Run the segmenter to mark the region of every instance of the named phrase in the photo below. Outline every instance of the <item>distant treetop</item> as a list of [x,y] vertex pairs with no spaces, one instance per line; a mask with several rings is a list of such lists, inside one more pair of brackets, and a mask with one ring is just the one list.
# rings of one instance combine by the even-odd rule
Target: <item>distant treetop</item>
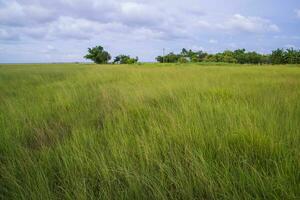
[[261,54],[254,51],[252,52],[248,52],[244,49],[238,49],[234,51],[227,50],[221,53],[211,54],[201,51],[194,51],[183,48],[180,54],[176,54],[172,52],[164,56],[160,56],[156,57],[156,60],[161,63],[166,63],[189,62],[224,62],[228,63],[251,64],[300,64],[300,51],[291,48],[286,50],[280,49],[275,50],[270,54]]
[[88,54],[84,56],[84,58],[89,59],[98,64],[104,64],[108,63],[111,58],[111,56],[107,51],[106,52],[102,46],[95,46],[97,47],[89,48],[88,49]]

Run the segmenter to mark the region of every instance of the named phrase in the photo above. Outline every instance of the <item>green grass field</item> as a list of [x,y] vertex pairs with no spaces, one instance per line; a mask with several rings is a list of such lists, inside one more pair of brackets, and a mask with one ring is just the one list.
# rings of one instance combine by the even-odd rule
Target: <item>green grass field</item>
[[79,64],[33,65],[0,65],[0,199],[202,199],[300,199],[300,66],[273,66],[182,64],[105,65]]

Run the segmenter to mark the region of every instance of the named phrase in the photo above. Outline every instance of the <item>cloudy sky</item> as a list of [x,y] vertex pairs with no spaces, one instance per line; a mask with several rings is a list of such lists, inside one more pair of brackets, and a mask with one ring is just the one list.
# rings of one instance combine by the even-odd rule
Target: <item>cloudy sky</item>
[[179,52],[183,47],[197,50],[204,50],[211,53],[228,49],[245,48],[249,50],[255,50],[262,53],[269,53],[272,49],[293,47],[300,48],[300,0],[183,0],[95,0],[0,0],[0,63],[39,62],[62,62],[85,61],[83,57],[89,46],[102,45],[114,56],[121,53],[139,57],[143,61],[153,61],[156,56],[162,54],[162,50]]

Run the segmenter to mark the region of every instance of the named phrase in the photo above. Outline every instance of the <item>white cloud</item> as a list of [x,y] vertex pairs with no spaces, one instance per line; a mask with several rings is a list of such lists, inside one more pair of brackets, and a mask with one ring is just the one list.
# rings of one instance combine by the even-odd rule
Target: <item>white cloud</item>
[[242,15],[238,14],[235,14],[235,15],[226,21],[222,24],[217,24],[217,27],[228,31],[233,31],[254,33],[273,32],[277,32],[280,30],[278,26],[277,25],[270,22],[269,20],[258,17],[246,17]]
[[21,5],[14,1],[10,2],[12,3],[4,3],[4,5],[1,9],[0,7],[0,22],[1,24],[16,25],[17,22],[24,17],[24,14],[23,9]]
[[138,28],[140,29],[133,30],[132,35],[135,35],[135,39],[140,40],[146,40],[150,38],[155,39],[159,39],[165,37],[165,34],[161,31],[157,31],[146,28]]
[[[165,10],[166,2],[157,1],[151,4],[145,1],[127,1],[123,0],[118,3],[116,1],[92,0],[87,0],[84,3],[79,0],[54,0],[41,3],[37,0],[19,1],[14,0],[5,3],[0,10],[0,22],[6,26],[0,35],[2,39],[9,39],[8,31],[15,37],[24,38],[40,39],[44,38],[49,39],[53,39],[57,38],[64,39],[90,40],[95,37],[100,38],[111,38],[115,36],[114,40],[124,38],[136,40],[150,39],[173,40],[181,40],[185,39],[194,40],[204,32],[208,32],[223,31],[229,33],[245,32],[252,33],[275,32],[279,31],[278,26],[265,19],[257,17],[248,17],[238,14],[231,17],[214,17],[204,14],[200,4],[192,9],[176,0],[169,9]],[[212,40],[208,42],[215,45],[218,40]],[[8,26],[12,27],[12,30],[8,30]]]
[[9,30],[3,29],[0,28],[0,40],[15,40],[13,41],[19,40],[19,37],[16,33],[8,31]]
[[199,20],[194,23],[194,27],[202,30],[214,32],[219,31],[224,31],[227,33],[241,33],[245,32],[255,34],[259,33],[274,32],[279,32],[280,30],[278,26],[270,21],[270,20],[258,17],[252,17],[254,16],[247,17],[240,14],[234,14],[236,15],[221,18],[203,19]]
[[121,9],[124,13],[128,14],[135,13],[141,13],[146,10],[146,6],[143,4],[141,4],[133,2],[123,2],[125,3],[121,3]]
[[114,20],[116,20],[125,24],[126,25],[133,27],[140,26],[144,26],[151,27],[156,26],[165,21],[163,14],[159,7],[155,7],[151,5],[143,3],[129,2],[124,2],[119,5],[120,7],[120,11],[117,16],[115,16]]
[[[188,48],[193,46],[195,50],[203,49],[213,52],[240,45],[254,49],[265,44],[269,48],[278,44],[294,44],[298,46],[296,39],[290,37],[279,43],[279,39],[274,43],[273,33],[280,31],[275,22],[276,18],[266,19],[258,16],[259,12],[247,7],[241,7],[243,3],[239,4],[223,3],[218,0],[205,1],[201,0],[189,0],[185,1],[177,0],[154,0],[150,1],[142,0],[53,0],[49,1],[37,0],[0,0],[0,46],[7,45],[15,48],[17,44],[22,44],[22,53],[32,49],[36,51],[31,55],[34,59],[41,53],[45,52],[50,54],[55,58],[60,54],[49,46],[74,55],[83,55],[87,47],[98,44],[102,45],[109,50],[119,53],[129,53],[153,59],[156,55],[149,55],[160,53],[162,48],[168,48],[173,51],[177,51],[184,47]],[[282,29],[288,30],[286,34],[297,35],[300,30],[296,27],[291,28],[293,32],[289,33],[290,29],[284,29],[291,25],[282,24]],[[273,16],[275,11],[269,9],[264,12],[265,16]],[[246,9],[251,15],[240,14],[232,15],[234,13],[238,13]],[[260,5],[262,1],[252,0],[255,4]],[[8,57],[2,54],[0,59]],[[8,50],[12,56],[14,51]],[[258,35],[264,39],[259,40]],[[216,3],[221,6],[216,7]],[[229,45],[233,43],[239,45]]]
[[70,39],[88,39],[90,38],[92,33],[96,32],[101,31],[101,26],[96,22],[91,21],[84,19],[77,19],[70,17],[60,17],[58,20],[50,24],[48,33],[48,37],[54,37],[56,36],[61,38]]
[[10,1],[12,2],[5,2],[3,7],[1,8],[0,9],[0,22],[2,25],[15,26],[27,26],[32,24],[36,24],[45,23],[49,21],[53,20],[57,17],[49,10],[39,5],[23,5],[15,1]]
[[204,20],[200,20],[196,22],[195,25],[201,28],[212,28],[213,24],[210,23]]
[[110,34],[115,34],[126,33],[128,27],[120,23],[115,22],[109,23],[102,23],[95,21],[80,18],[64,17],[60,17],[58,20],[51,23],[47,29],[46,36],[48,39],[55,38],[73,39],[84,40],[89,40],[96,37],[100,38]]

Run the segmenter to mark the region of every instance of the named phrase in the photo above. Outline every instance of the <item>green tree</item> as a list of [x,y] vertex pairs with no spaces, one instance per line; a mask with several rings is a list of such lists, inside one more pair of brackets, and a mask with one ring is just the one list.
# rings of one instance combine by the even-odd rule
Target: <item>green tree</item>
[[261,62],[262,59],[260,58],[263,57],[259,54],[255,52],[248,52],[247,55],[247,63],[256,64],[262,63]]
[[285,57],[285,53],[283,49],[276,49],[278,50],[272,51],[271,57],[270,55],[271,63],[274,64],[285,64],[287,63]]
[[133,64],[138,62],[138,57],[134,58],[129,57],[131,56],[125,55],[118,55],[120,56],[116,56],[113,62],[113,63],[126,64]]
[[203,61],[206,62],[217,62],[217,60],[216,56],[212,54],[208,54],[204,59]]
[[188,63],[189,62],[187,58],[185,57],[180,57],[178,60],[179,63]]
[[285,56],[284,54],[285,59],[288,64],[296,64],[300,63],[300,51],[294,50],[293,48],[289,48],[291,49],[287,49],[285,52]]
[[157,56],[156,59],[159,63],[163,63],[164,61],[164,57],[162,56]]
[[179,59],[181,56],[182,55],[175,54],[172,52],[166,55],[166,56],[161,58],[163,62],[170,63],[177,63]]
[[181,55],[185,57],[188,56],[188,52],[189,53],[184,47],[181,52]]
[[111,58],[111,56],[107,51],[106,52],[102,46],[95,46],[97,47],[89,48],[88,49],[88,54],[83,57],[86,59],[92,60],[95,63],[100,64],[104,64],[108,63]]
[[238,49],[236,50],[235,50],[233,55],[235,59],[236,59],[238,63],[243,64],[247,63],[246,54],[246,50],[244,49]]
[[285,50],[281,49],[278,49],[272,52],[272,54],[261,54],[254,51],[248,52],[244,49],[238,49],[234,51],[227,50],[221,53],[211,54],[201,51],[194,51],[183,48],[179,54],[170,53],[165,56],[159,56],[155,58],[159,62],[173,63],[180,62],[200,62],[204,61],[209,62],[224,62],[228,63],[251,64],[271,64],[269,63],[276,64],[300,64],[300,50],[294,50],[293,48]]

